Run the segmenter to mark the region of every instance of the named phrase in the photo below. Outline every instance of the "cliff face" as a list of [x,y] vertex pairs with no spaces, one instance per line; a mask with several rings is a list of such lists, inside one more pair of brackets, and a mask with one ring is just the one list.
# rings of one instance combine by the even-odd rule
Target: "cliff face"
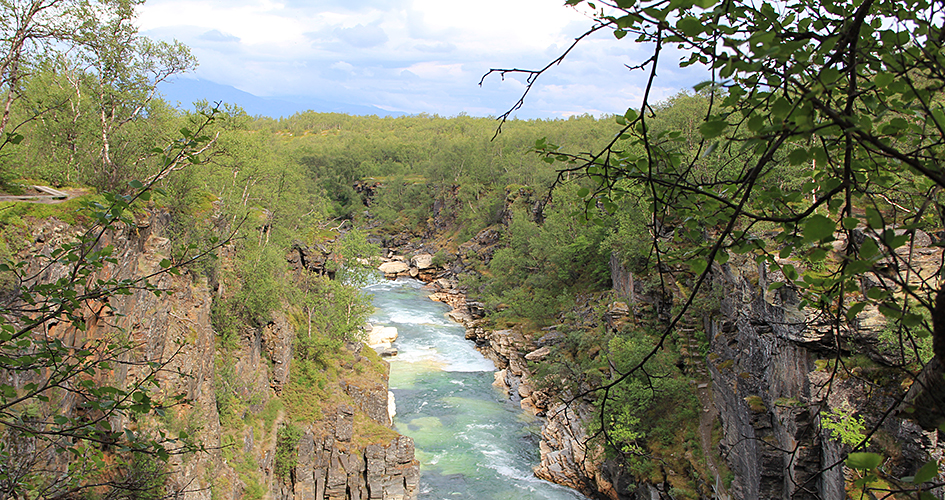
[[[109,299],[110,309],[90,307],[88,315],[86,332],[51,322],[48,333],[74,346],[126,332],[137,348],[107,376],[112,384],[126,386],[145,376],[141,361],[165,362],[152,396],[155,400],[175,394],[185,394],[186,404],[168,407],[164,417],[151,417],[134,422],[111,422],[113,428],[129,427],[137,431],[163,431],[174,436],[186,430],[206,451],[173,457],[168,465],[167,490],[183,499],[206,500],[213,498],[342,499],[409,499],[415,496],[419,472],[411,440],[389,430],[386,369],[377,379],[364,380],[353,374],[375,372],[380,360],[359,355],[360,345],[349,345],[350,366],[339,368],[339,391],[352,405],[315,402],[320,419],[295,423],[303,430],[297,441],[279,444],[280,429],[289,424],[280,399],[290,378],[294,329],[287,313],[275,311],[269,324],[243,331],[231,345],[222,346],[209,320],[214,294],[205,279],[185,273],[178,276],[163,273],[150,281],[168,293],[157,296],[143,289]],[[135,278],[158,272],[171,251],[171,242],[162,234],[167,216],[155,213],[132,228],[108,233],[101,244],[114,246],[117,264],[108,264],[101,272],[102,277]],[[20,256],[45,255],[71,238],[75,230],[65,223],[50,219],[38,222],[32,229],[32,239]],[[77,412],[74,400],[45,410],[50,414]],[[298,464],[281,477],[276,473],[281,461]],[[57,279],[63,270],[53,267],[44,273],[43,280]],[[65,468],[60,458],[50,453],[47,461],[55,467]],[[380,425],[386,432],[371,430]],[[39,270],[39,260],[30,263]]]
[[534,469],[536,477],[579,490],[587,496],[612,499],[625,498],[637,487],[631,483],[629,475],[612,461],[604,459],[602,450],[597,446],[588,446],[585,428],[593,412],[587,401],[579,400],[565,404],[559,395],[552,395],[537,389],[533,371],[550,353],[550,347],[560,339],[558,333],[552,329],[535,339],[517,330],[491,330],[482,328],[474,321],[467,323],[466,338],[475,342],[479,350],[497,365],[494,385],[502,389],[524,409],[544,419],[539,445],[541,461]]
[[291,482],[284,482],[276,498],[304,500],[323,499],[330,500],[363,499],[405,500],[415,498],[419,481],[419,470],[414,455],[413,440],[402,435],[385,445],[377,444],[369,445],[360,450],[347,450],[338,446],[344,442],[339,436],[319,438],[308,431],[301,439],[298,449],[298,464],[293,471]]
[[708,365],[712,375],[714,400],[723,426],[722,451],[734,476],[731,486],[732,498],[845,498],[846,486],[842,461],[850,447],[840,443],[823,425],[821,415],[835,409],[862,416],[867,430],[877,427],[870,450],[885,455],[887,473],[896,478],[911,475],[929,459],[941,457],[942,449],[937,432],[926,432],[909,420],[885,415],[894,406],[903,389],[882,379],[881,368],[842,368],[834,374],[822,360],[836,358],[838,346],[844,356],[853,352],[872,352],[879,359],[877,334],[884,322],[875,310],[859,314],[857,329],[839,329],[840,337],[813,312],[798,310],[798,297],[787,287],[767,293],[769,283],[783,279],[750,262],[717,267],[713,286],[722,289],[721,315],[706,323],[711,348]]

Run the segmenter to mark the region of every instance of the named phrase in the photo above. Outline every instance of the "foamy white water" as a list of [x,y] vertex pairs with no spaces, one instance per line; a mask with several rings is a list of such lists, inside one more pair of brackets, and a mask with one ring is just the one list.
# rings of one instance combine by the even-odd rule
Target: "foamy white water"
[[474,349],[472,342],[465,340],[464,328],[447,319],[448,306],[429,300],[420,282],[412,280],[376,282],[365,289],[373,295],[377,310],[370,320],[372,324],[398,327],[399,337],[393,344],[399,351],[399,355],[389,359],[391,363],[390,387],[396,398],[395,429],[415,440],[417,456],[421,463],[421,482],[419,498],[423,500],[467,499],[472,500],[578,500],[586,498],[572,490],[535,478],[531,468],[538,463],[538,423],[491,385],[495,366]]

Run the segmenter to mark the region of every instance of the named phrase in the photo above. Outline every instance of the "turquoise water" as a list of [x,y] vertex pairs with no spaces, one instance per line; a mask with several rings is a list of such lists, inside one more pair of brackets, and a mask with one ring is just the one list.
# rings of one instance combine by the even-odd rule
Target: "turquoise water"
[[500,391],[492,386],[494,365],[474,349],[472,342],[465,340],[463,327],[445,317],[450,307],[427,299],[429,292],[421,290],[422,283],[412,280],[399,280],[374,284],[365,289],[374,296],[375,313],[370,321],[376,325],[397,327],[399,336],[394,344],[400,355],[388,359],[391,363],[390,386],[396,401],[395,430],[415,440],[417,458],[421,463],[420,500],[472,499],[481,500],[582,499],[586,498],[572,490],[535,478],[531,468],[539,462],[538,445],[539,422],[507,399]]

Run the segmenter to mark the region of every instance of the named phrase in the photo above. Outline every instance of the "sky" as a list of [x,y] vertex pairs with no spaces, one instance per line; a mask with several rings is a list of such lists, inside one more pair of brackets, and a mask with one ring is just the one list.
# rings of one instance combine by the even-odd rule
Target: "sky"
[[[492,68],[539,69],[558,56],[594,23],[586,13],[564,6],[564,0],[478,0],[471,2],[426,0],[149,0],[139,8],[138,24],[142,35],[161,40],[178,40],[189,46],[200,63],[197,69],[184,77],[229,86],[257,96],[288,100],[313,99],[370,106],[397,113],[418,114],[498,116],[513,106],[525,89],[524,77],[492,75],[479,87],[480,78]],[[620,41],[604,30],[581,42],[564,62],[541,77],[516,115],[520,118],[560,118],[578,114],[620,114],[641,102],[646,75],[639,70],[632,72],[625,66],[639,64],[650,56],[649,47],[633,42],[629,36]],[[704,71],[676,67],[681,54],[668,51],[652,94],[658,101],[707,79]]]

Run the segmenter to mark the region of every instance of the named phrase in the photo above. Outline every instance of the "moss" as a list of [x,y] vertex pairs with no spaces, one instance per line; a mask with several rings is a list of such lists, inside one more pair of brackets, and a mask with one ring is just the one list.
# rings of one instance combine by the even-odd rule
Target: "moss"
[[274,397],[267,401],[262,411],[257,416],[265,423],[264,430],[270,431],[279,413],[284,410],[284,405],[281,399]]
[[767,410],[761,397],[756,395],[752,395],[745,398],[743,398],[753,412],[763,412]]
[[388,444],[400,435],[393,430],[370,419],[367,415],[359,411],[355,413],[354,424],[354,428],[355,432],[352,439],[352,444],[359,448],[363,448],[372,444]]
[[287,478],[292,470],[298,463],[298,454],[297,450],[299,441],[303,434],[303,429],[290,423],[281,427],[278,432],[275,458],[274,471],[277,476],[281,478]]
[[326,399],[323,391],[294,382],[290,381],[284,388],[282,396],[288,416],[294,422],[306,423],[315,421],[321,419],[323,414],[322,405]]

